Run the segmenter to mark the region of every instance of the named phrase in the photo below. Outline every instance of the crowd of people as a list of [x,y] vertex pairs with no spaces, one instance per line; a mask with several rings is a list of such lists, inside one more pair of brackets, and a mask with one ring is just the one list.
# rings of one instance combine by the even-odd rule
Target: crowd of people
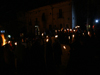
[[[0,66],[1,70],[0,70],[3,75],[6,74],[14,75],[17,72],[18,75],[33,75],[31,74],[37,75],[46,74],[44,75],[49,75],[48,73],[55,71],[56,71],[56,68],[60,66],[62,64],[61,61],[62,50],[61,49],[61,44],[65,44],[70,46],[70,57],[66,72],[67,75],[80,74],[78,75],[83,74],[95,72],[93,71],[98,69],[96,69],[99,65],[100,67],[99,60],[100,62],[99,47],[99,41],[100,41],[96,34],[93,33],[95,32],[90,33],[89,34],[87,30],[83,31],[81,29],[73,30],[67,30],[62,29],[61,31],[55,31],[57,32],[50,34],[52,33],[47,33],[47,35],[39,36],[34,38],[28,39],[30,38],[22,38],[17,41],[17,45],[15,45],[14,46],[13,41],[10,43],[8,43],[4,46],[3,47],[1,42],[0,51]],[[55,35],[57,35],[59,36],[55,38]],[[48,41],[45,40],[49,39],[48,40]]]

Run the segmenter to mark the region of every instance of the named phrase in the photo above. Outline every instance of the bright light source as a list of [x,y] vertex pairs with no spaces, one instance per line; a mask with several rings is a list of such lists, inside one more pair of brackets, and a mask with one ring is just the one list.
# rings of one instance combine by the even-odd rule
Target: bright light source
[[68,27],[67,30],[69,30]]
[[2,39],[3,43],[4,46],[6,43],[6,38],[5,40],[4,34],[1,34]]
[[66,46],[63,46],[64,49],[66,49]]
[[11,35],[8,35],[8,38],[11,38]]
[[58,35],[55,35],[55,38],[58,38]]
[[45,34],[42,33],[41,35],[43,36]]
[[46,42],[50,41],[48,40],[50,39],[46,39]]
[[8,44],[12,43],[10,42],[12,41],[8,41]]
[[68,39],[70,39],[70,36],[68,36]]
[[72,29],[69,30],[72,31]]
[[88,35],[90,35],[90,32],[88,30]]
[[15,42],[15,45],[17,45],[17,42]]
[[73,39],[75,36],[76,35],[72,35]]
[[100,22],[98,21],[100,20],[95,20],[96,23]]
[[74,30],[73,30],[74,32],[76,31]]

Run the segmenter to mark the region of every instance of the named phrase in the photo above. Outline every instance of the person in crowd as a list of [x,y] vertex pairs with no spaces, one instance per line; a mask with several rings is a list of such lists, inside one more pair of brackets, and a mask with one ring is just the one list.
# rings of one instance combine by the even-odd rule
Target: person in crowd
[[60,43],[56,38],[55,41],[53,44],[54,57],[55,64],[57,67],[61,65],[61,56],[62,52]]
[[50,37],[48,42],[46,42],[46,63],[48,70],[48,71],[53,69],[53,51],[51,43],[52,45],[52,43],[50,39]]
[[15,62],[14,55],[9,44],[6,44],[4,50],[4,54],[5,66],[6,72],[5,73],[12,75],[14,74],[15,70]]

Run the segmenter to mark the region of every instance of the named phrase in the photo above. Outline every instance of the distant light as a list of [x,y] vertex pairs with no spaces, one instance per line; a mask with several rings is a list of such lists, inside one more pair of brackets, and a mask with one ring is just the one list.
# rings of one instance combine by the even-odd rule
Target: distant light
[[72,31],[72,29],[69,30]]
[[17,42],[15,42],[15,45],[17,45]]
[[68,36],[68,39],[70,39],[70,36]]
[[63,46],[64,49],[66,49],[66,46]]
[[34,26],[37,27],[39,26]]
[[67,30],[69,30],[68,27]]
[[45,34],[42,33],[41,35],[43,36]]
[[8,41],[8,43],[9,45],[11,41]]
[[90,35],[90,32],[88,30],[88,35]]
[[57,30],[54,31],[57,32]]
[[90,24],[89,27],[90,29]]
[[58,38],[58,35],[55,35],[55,38]]
[[48,36],[45,37],[48,38]]
[[50,39],[46,39],[46,42],[50,41],[48,40]]
[[83,34],[84,36],[84,33]]
[[94,24],[92,28],[94,29]]
[[66,32],[66,29],[63,30]]
[[8,35],[8,38],[11,38],[11,35]]
[[72,35],[73,39],[75,36],[76,35]]
[[95,20],[96,23],[100,22],[98,21],[100,20]]
[[5,33],[5,30],[1,30],[1,33]]
[[74,32],[76,31],[74,30],[73,30]]

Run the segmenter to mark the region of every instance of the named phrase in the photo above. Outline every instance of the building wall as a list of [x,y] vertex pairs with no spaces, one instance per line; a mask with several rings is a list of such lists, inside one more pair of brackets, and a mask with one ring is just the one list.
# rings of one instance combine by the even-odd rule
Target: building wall
[[[73,28],[73,27],[75,24],[73,24],[75,22],[75,19],[72,23],[72,5],[72,1],[71,0],[69,1],[62,2],[55,4],[49,5],[35,9],[27,12],[26,13],[25,15],[26,21],[27,28],[29,33],[31,29],[33,33],[34,31],[34,29],[36,24],[35,20],[36,22],[36,17],[38,22],[37,21],[37,25],[38,25],[41,32],[42,32],[46,29],[49,29],[49,26],[50,24],[53,29],[56,25],[57,30],[58,29],[60,29],[60,24],[62,24],[62,27],[66,27],[67,24],[69,28]],[[59,18],[59,9],[62,9],[62,18]],[[43,21],[42,20],[42,16],[44,12],[45,14],[45,19],[47,20]],[[32,25],[29,25],[29,23],[31,20]],[[73,13],[74,15],[73,16],[74,18],[75,16],[74,11]],[[72,24],[74,25],[72,27]],[[47,28],[44,28],[45,27]]]

